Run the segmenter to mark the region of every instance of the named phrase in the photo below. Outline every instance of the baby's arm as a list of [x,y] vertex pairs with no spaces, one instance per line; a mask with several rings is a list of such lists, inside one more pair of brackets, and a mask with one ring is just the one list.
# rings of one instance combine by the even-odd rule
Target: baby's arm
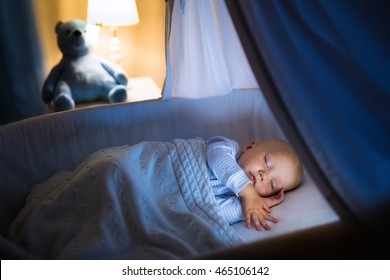
[[267,224],[267,220],[275,223],[279,221],[270,214],[270,209],[264,201],[262,197],[256,192],[252,184],[248,184],[239,192],[239,196],[240,195],[247,228],[251,228],[252,221],[257,230],[261,230],[262,227],[267,230],[271,229],[269,225]]
[[249,179],[245,174],[245,173],[237,163],[235,156],[239,150],[239,146],[235,141],[221,137],[217,137],[207,144],[207,160],[209,166],[217,178],[235,193],[241,197],[242,208],[246,222],[247,227],[250,228],[252,221],[258,231],[263,227],[267,230],[271,228],[267,225],[266,220],[275,222],[279,221],[270,215],[269,214],[269,208],[264,200],[258,194],[255,190]]

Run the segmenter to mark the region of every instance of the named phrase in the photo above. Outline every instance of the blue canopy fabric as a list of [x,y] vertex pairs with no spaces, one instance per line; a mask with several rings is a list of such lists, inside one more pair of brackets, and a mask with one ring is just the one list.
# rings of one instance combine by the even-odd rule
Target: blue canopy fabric
[[290,141],[294,144],[307,168],[313,175],[329,200],[346,220],[352,220],[361,227],[373,228],[379,231],[388,230],[390,218],[390,67],[390,38],[388,30],[390,19],[386,13],[389,9],[387,1],[349,0],[317,0],[261,1],[249,0],[243,1],[225,0],[256,77],[271,108]]
[[33,1],[16,0],[14,1],[0,1],[0,103],[0,125],[43,114],[47,113],[48,109],[47,105],[41,100],[41,86],[44,80],[44,69],[43,65],[42,52],[33,11]]

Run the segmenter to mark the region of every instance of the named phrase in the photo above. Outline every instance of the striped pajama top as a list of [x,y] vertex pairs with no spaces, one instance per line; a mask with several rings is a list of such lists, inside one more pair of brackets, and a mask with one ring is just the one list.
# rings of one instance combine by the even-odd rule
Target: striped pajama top
[[216,136],[207,141],[206,142],[206,150],[208,170],[211,186],[221,213],[223,217],[230,225],[245,219],[243,213],[240,199],[238,195],[242,188],[251,183],[249,179],[245,174],[244,170],[237,164],[237,159],[240,154],[240,149],[238,144],[236,141],[220,136]]

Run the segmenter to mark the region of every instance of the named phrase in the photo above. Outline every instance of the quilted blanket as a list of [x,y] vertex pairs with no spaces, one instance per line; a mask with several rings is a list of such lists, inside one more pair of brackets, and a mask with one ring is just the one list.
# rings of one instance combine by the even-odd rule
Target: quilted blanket
[[225,247],[239,244],[241,240],[237,234],[219,215],[208,179],[205,157],[205,145],[202,139],[176,139],[168,142],[142,142],[133,146],[123,146],[104,149],[93,153],[72,171],[63,171],[55,175],[47,181],[32,188],[25,205],[10,228],[10,237],[31,252],[44,259],[165,259],[194,258]]

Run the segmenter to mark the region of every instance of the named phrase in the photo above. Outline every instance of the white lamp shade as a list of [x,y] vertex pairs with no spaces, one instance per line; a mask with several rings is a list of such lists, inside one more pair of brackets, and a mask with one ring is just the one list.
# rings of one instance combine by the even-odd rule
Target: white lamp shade
[[138,23],[139,21],[138,13],[136,5],[135,0],[88,0],[88,12],[87,19],[89,23],[94,24],[105,26],[121,26],[132,25]]

